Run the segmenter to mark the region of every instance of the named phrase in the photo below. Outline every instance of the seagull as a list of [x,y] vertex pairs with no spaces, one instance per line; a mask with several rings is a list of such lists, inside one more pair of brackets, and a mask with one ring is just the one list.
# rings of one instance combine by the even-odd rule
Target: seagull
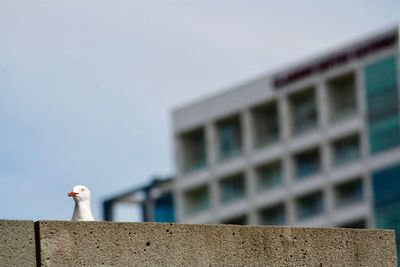
[[91,212],[90,205],[90,191],[86,186],[82,185],[78,185],[73,187],[72,191],[68,193],[68,196],[73,198],[75,204],[72,218],[70,219],[73,221],[94,221],[94,219]]

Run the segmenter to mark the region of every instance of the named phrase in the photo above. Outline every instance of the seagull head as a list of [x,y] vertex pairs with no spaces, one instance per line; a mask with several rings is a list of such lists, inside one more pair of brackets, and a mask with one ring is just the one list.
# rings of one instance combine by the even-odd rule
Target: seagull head
[[68,193],[68,196],[73,198],[75,202],[90,201],[90,191],[86,186],[82,185],[78,185],[73,187],[71,192]]

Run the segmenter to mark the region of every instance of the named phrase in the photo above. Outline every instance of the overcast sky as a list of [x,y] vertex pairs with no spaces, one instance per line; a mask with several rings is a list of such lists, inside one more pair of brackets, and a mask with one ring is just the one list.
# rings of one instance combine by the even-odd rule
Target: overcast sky
[[100,205],[103,198],[144,183],[153,175],[169,175],[174,173],[173,151],[171,133],[171,111],[176,107],[220,91],[257,76],[383,29],[397,25],[400,21],[400,2],[384,0],[324,1],[218,1],[212,0],[190,1],[50,0],[45,1],[0,0],[0,219],[38,219],[70,220],[74,202],[65,195],[74,184],[85,184],[92,190],[94,217],[101,218]]

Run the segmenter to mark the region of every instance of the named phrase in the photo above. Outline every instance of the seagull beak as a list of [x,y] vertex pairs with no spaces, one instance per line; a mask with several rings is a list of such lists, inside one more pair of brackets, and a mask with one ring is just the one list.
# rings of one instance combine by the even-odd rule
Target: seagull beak
[[74,197],[78,195],[78,193],[76,193],[72,191],[68,193],[68,197]]

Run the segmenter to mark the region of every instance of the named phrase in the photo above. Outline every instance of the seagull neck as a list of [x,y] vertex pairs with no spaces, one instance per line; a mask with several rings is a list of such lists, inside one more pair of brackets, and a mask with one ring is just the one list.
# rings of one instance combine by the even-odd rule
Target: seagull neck
[[86,220],[94,220],[91,211],[90,204],[90,200],[87,200],[83,201],[79,201],[75,202],[75,205],[72,220],[79,220],[77,221]]
[[79,209],[89,209],[90,211],[90,200],[83,200],[75,202],[75,207]]

